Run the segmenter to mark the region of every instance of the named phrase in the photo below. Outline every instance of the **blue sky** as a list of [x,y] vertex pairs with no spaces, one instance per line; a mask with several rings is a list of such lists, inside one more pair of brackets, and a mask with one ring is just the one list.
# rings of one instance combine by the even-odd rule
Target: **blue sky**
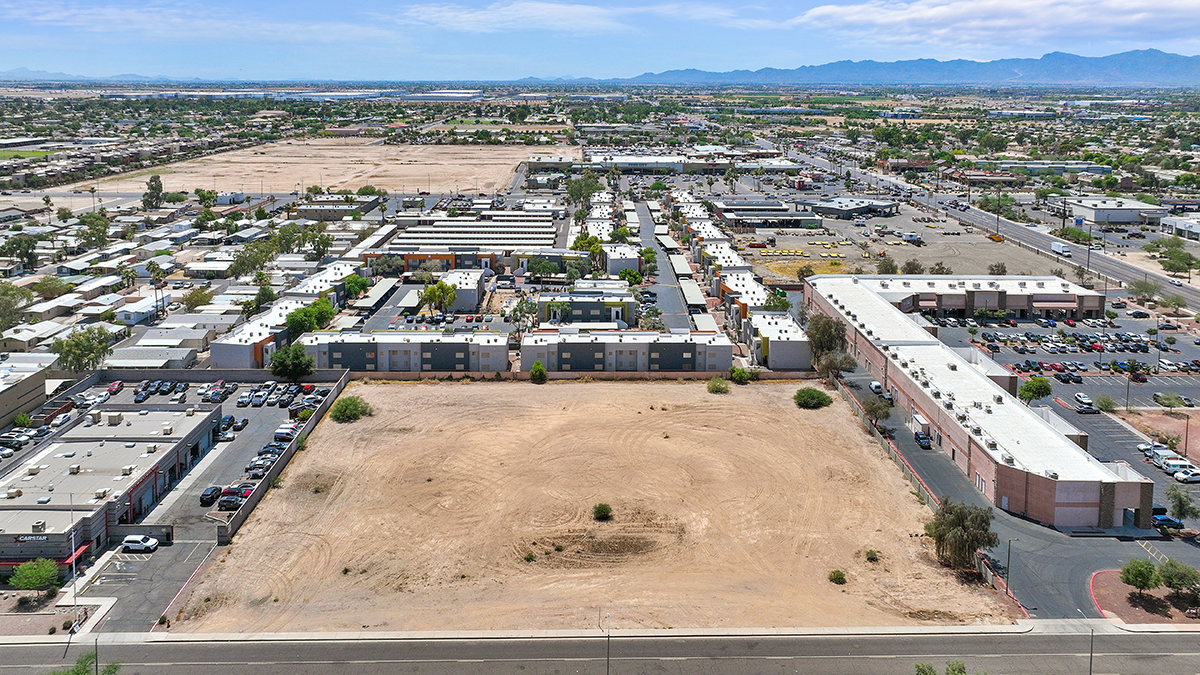
[[597,2],[590,0],[439,1],[404,3],[364,0],[346,3],[274,0],[185,2],[170,0],[0,0],[0,71],[18,67],[99,76],[129,73],[183,77],[251,79],[382,79],[386,80],[507,79],[526,77],[624,77],[676,68],[714,70],[786,68],[844,60],[874,60],[1033,57],[1055,50],[1094,56],[1150,47],[1190,55],[1200,53],[1200,3],[1194,0],[840,0],[738,5],[730,2],[660,0]]

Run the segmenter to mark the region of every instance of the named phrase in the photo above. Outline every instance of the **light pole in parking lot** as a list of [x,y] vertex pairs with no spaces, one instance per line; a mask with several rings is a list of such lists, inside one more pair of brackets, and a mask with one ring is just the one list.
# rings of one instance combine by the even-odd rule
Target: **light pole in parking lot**
[[1011,547],[1012,541],[1019,541],[1019,538],[1009,538],[1007,541],[1007,550],[1005,570],[1005,579],[1006,589],[1010,597],[1016,598],[1011,589]]

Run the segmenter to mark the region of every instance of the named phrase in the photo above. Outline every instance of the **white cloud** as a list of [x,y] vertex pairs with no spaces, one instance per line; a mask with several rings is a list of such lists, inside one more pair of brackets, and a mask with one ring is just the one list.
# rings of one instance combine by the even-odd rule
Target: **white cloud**
[[636,16],[651,15],[696,22],[725,22],[736,18],[736,11],[718,5],[677,3],[637,6],[602,6],[585,4],[546,2],[535,0],[518,0],[514,2],[500,2],[477,8],[454,4],[427,4],[410,6],[401,14],[403,22],[462,32],[491,33],[510,31],[544,31],[570,33],[624,32],[637,29]]
[[792,19],[779,23],[778,27],[800,27],[821,28],[885,44],[935,44],[947,46],[995,46],[1007,44],[1040,45],[1088,40],[1151,43],[1158,39],[1185,37],[1200,29],[1200,9],[1195,0],[916,0],[912,2],[870,1],[846,5],[828,4],[815,7]]

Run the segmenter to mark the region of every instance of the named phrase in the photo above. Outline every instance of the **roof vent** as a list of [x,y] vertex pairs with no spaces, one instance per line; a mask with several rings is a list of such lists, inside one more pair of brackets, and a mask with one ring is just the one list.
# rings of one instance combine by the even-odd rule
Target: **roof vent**
[[38,520],[33,522],[31,531],[34,533],[44,533],[46,530],[46,520]]
[[1059,477],[1058,473],[1053,471],[1047,470],[1046,472],[1046,476],[1052,480],[1058,480]]
[[102,499],[106,497],[109,493],[109,488],[100,488],[94,491],[94,499]]
[[948,399],[943,401],[943,405],[946,410],[953,410],[954,404],[951,400]]
[[985,406],[984,407],[985,413],[990,414],[992,413],[992,408],[990,404]]
[[1005,453],[1002,455],[1002,459],[1005,464],[1012,466],[1015,462],[1015,458],[1011,454]]
[[1003,396],[1000,394],[994,394],[993,399],[994,403],[998,404],[1002,404],[1003,402]]
[[997,442],[993,439],[990,438],[985,440],[985,444],[988,449],[996,450],[997,446]]
[[978,425],[972,425],[971,428],[971,433],[974,435],[981,435],[981,427]]
[[947,365],[950,371],[957,371],[957,364],[953,362],[949,362]]

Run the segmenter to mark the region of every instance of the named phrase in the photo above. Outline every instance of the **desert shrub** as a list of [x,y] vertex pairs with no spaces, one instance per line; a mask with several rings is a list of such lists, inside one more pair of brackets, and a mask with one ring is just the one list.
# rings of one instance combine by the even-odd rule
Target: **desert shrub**
[[548,380],[545,366],[539,361],[535,361],[530,370],[530,382],[537,384],[543,384]]
[[806,409],[818,409],[831,405],[832,401],[831,397],[819,389],[809,387],[798,389],[793,398],[798,407]]
[[303,422],[308,421],[312,416],[315,410],[309,409],[302,409],[298,414],[298,420]]
[[878,550],[871,549],[866,551],[865,556],[866,560],[871,563],[878,562],[880,556]]
[[744,385],[748,383],[751,378],[750,374],[745,370],[740,368],[730,368],[730,378],[735,384]]
[[525,562],[533,562],[536,560],[536,556],[534,553],[530,552],[531,553],[527,553],[524,557]]
[[598,521],[609,521],[612,517],[612,510],[611,506],[605,503],[598,503],[593,507],[592,512],[593,518]]
[[707,391],[711,394],[725,394],[729,393],[730,389],[728,382],[723,377],[716,376],[709,380],[707,384]]
[[348,396],[339,398],[330,409],[330,417],[337,422],[351,422],[356,421],[364,416],[369,416],[373,414],[373,409],[371,405],[358,396]]
[[843,571],[839,570],[832,570],[828,576],[828,580],[833,583],[839,585],[843,585],[847,583],[847,579]]

